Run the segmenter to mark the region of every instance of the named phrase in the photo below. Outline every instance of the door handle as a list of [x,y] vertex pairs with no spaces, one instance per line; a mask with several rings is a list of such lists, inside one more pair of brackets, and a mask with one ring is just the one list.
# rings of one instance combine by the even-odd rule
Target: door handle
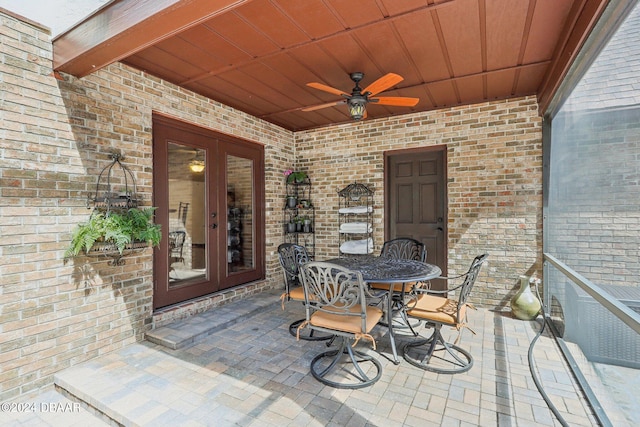
[[212,223],[210,226],[211,229],[216,229],[218,227],[217,223]]
[[216,218],[217,214],[216,212],[212,212],[211,214],[211,218]]
[[441,227],[437,227],[437,230],[442,232],[443,230],[443,228]]

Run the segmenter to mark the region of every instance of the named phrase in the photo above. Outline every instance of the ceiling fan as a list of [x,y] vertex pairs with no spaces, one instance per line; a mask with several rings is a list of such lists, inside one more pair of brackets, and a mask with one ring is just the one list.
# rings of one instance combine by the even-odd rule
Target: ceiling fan
[[343,91],[321,83],[312,82],[307,84],[307,86],[346,98],[341,100],[314,106],[303,108],[302,111],[313,111],[342,104],[347,104],[350,116],[355,120],[360,120],[366,117],[366,103],[376,103],[380,105],[402,106],[413,107],[419,102],[419,98],[403,97],[376,97],[377,94],[404,80],[400,75],[393,73],[386,74],[363,89],[359,86],[359,82],[363,79],[365,73],[359,72],[354,72],[349,74],[351,79],[355,82],[355,86],[350,94]]

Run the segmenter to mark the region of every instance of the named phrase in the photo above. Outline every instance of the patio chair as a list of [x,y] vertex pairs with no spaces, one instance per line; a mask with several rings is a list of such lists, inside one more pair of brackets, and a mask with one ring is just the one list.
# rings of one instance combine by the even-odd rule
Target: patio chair
[[[296,301],[304,304],[305,300],[304,293],[300,277],[300,266],[308,262],[309,257],[305,247],[300,245],[289,243],[282,243],[277,249],[279,261],[282,268],[285,285],[285,291],[281,297],[284,306],[284,301]],[[298,326],[306,320],[304,318],[295,321],[289,325],[289,331],[292,336],[305,340],[314,341],[331,339],[332,335],[322,334],[318,334],[311,330],[308,335],[298,336]]]
[[189,205],[191,203],[183,202],[179,202],[179,206],[178,208],[177,215],[180,221],[182,222],[183,226],[186,226],[186,222]]
[[307,328],[334,335],[338,347],[319,354],[312,359],[310,366],[311,373],[319,382],[332,387],[354,389],[370,386],[381,377],[382,369],[380,362],[370,355],[354,349],[361,339],[370,341],[374,349],[376,348],[375,340],[370,332],[384,314],[379,307],[368,305],[365,299],[365,287],[361,273],[327,262],[310,262],[301,266],[301,275],[304,287],[306,320],[300,325],[299,330]]
[[184,262],[183,252],[183,248],[186,237],[186,231],[171,231],[168,233],[169,249],[169,263],[170,267],[173,263],[180,262]]
[[[416,260],[425,262],[427,254],[425,245],[417,240],[410,238],[398,238],[384,242],[379,256],[395,259],[403,259]],[[417,327],[419,323],[411,325],[404,315],[403,307],[406,294],[413,290],[417,283],[411,282],[406,284],[398,283],[393,284],[391,295],[393,311],[400,313],[403,318],[401,319],[403,324],[398,327],[409,326],[415,337],[417,335],[412,327]],[[375,291],[388,291],[383,295],[385,298],[389,297],[390,284],[386,283],[370,283],[369,288]]]
[[[467,325],[467,309],[472,306],[466,301],[473,287],[481,267],[489,255],[485,254],[475,257],[468,271],[461,275],[453,277],[440,277],[448,281],[463,279],[461,283],[447,290],[439,291],[416,287],[413,292],[415,296],[413,300],[407,303],[405,307],[405,312],[408,317],[422,320],[433,326],[433,334],[428,338],[421,338],[408,343],[404,347],[404,359],[413,365],[428,371],[449,374],[459,373],[468,371],[473,366],[473,358],[469,352],[457,346],[463,328],[468,328],[475,334]],[[443,326],[455,327],[459,332],[455,343],[450,343],[445,340],[441,332]],[[458,295],[457,299],[446,297],[447,293],[456,291]]]

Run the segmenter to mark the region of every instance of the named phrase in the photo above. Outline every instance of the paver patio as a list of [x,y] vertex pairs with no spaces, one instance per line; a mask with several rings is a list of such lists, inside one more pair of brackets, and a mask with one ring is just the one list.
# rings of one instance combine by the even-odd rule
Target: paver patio
[[[20,402],[81,401],[81,410],[73,413],[42,412],[10,413],[6,425],[88,425],[111,424],[169,426],[462,426],[560,426],[534,385],[527,361],[529,344],[540,328],[540,323],[516,320],[505,314],[480,309],[469,314],[469,324],[476,334],[464,330],[461,345],[469,349],[476,360],[472,369],[464,374],[444,375],[419,370],[403,360],[399,365],[392,364],[385,327],[377,326],[374,331],[378,344],[377,356],[383,366],[383,377],[371,387],[358,390],[340,390],[324,386],[309,374],[310,359],[325,348],[324,342],[297,341],[288,332],[288,324],[304,315],[302,304],[290,303],[282,310],[279,299],[280,290],[273,290],[243,301],[232,303],[155,331],[155,341],[181,341],[173,349],[148,341],[139,343],[60,372],[55,377],[56,388],[68,398],[50,390]],[[545,389],[566,421],[573,426],[591,426],[597,423],[549,333],[546,329],[534,349],[536,365]],[[398,330],[400,344],[412,337]],[[185,339],[190,333],[198,336],[194,340]]]

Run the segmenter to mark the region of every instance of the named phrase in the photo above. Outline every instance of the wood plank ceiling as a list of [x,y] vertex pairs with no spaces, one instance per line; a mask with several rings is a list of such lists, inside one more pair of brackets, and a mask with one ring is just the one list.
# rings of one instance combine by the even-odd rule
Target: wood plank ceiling
[[[305,86],[309,82],[319,82],[347,92],[354,86],[348,74],[355,71],[364,72],[363,87],[387,73],[397,73],[405,79],[380,95],[415,97],[421,99],[414,108],[367,104],[368,119],[534,94],[547,99],[566,72],[570,59],[584,39],[604,7],[606,0],[249,0],[240,1],[166,0],[154,2],[119,0],[110,3],[95,14],[54,40],[54,66],[57,71],[83,76],[104,65],[117,60],[165,80],[293,131],[303,130],[352,121],[344,104],[304,113],[301,108],[341,100],[338,96]],[[110,33],[99,28],[122,26]],[[153,9],[145,9],[146,3],[154,3]]]

